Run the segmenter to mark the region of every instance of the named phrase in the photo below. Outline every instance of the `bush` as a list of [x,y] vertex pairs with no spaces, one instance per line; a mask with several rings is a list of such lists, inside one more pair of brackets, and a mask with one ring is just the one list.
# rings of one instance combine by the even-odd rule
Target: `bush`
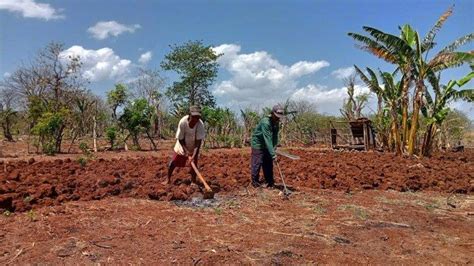
[[81,156],[81,157],[78,158],[77,161],[81,167],[83,167],[87,164],[88,160],[87,158]]
[[117,137],[117,128],[113,126],[112,127],[108,127],[106,130],[106,137],[109,142],[111,146],[111,149],[114,149],[115,144]]
[[53,155],[61,150],[60,148],[63,131],[64,130],[67,110],[62,110],[59,112],[47,112],[42,114],[38,120],[37,124],[32,128],[32,133],[39,136],[40,142],[43,152],[49,155]]

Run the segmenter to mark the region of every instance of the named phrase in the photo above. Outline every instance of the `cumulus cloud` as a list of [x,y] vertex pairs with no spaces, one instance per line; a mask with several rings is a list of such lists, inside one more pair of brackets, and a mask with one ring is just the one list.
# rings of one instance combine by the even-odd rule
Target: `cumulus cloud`
[[151,59],[152,57],[152,53],[153,52],[149,51],[148,52],[141,54],[138,60],[139,63],[144,64],[148,63]]
[[48,4],[42,3],[38,3],[33,0],[0,0],[0,8],[8,11],[16,13],[20,13],[23,17],[28,18],[37,18],[46,20],[59,19],[64,18],[64,15],[60,14],[60,10],[57,10]]
[[334,71],[331,74],[338,79],[342,79],[340,80],[347,78],[353,74],[355,73],[355,71],[354,67],[349,67],[345,68],[341,68]]
[[111,36],[115,36],[115,37],[125,32],[133,33],[136,30],[141,28],[140,24],[128,25],[121,24],[115,21],[100,21],[95,25],[91,27],[87,30],[95,39],[102,40],[107,38]]
[[215,86],[213,92],[217,99],[225,104],[235,108],[258,105],[269,105],[287,99],[296,91],[300,78],[306,75],[312,74],[329,65],[327,61],[300,61],[292,65],[283,65],[271,55],[265,51],[259,51],[251,53],[241,53],[241,46],[234,44],[225,44],[212,48],[216,53],[222,55],[218,60],[221,66],[231,74],[231,79],[222,81]]
[[[310,84],[306,86],[298,89],[292,94],[291,99],[296,101],[300,100],[304,100],[315,104],[319,111],[326,113],[334,114],[338,114],[343,102],[347,97],[347,87],[336,88],[330,89],[325,86]],[[357,85],[355,85],[354,92],[355,96],[365,93],[369,93],[370,91],[368,87]],[[373,99],[369,99],[369,107],[374,105]]]
[[116,55],[112,49],[107,47],[96,50],[89,50],[79,46],[75,45],[61,53],[61,58],[67,58],[70,56],[79,56],[83,66],[82,65],[83,76],[91,81],[95,81],[112,80],[117,81],[126,79],[131,71],[132,65],[131,61],[126,59],[122,59],[117,55]]
[[3,76],[5,78],[7,78],[11,76],[11,73],[9,72],[5,72]]

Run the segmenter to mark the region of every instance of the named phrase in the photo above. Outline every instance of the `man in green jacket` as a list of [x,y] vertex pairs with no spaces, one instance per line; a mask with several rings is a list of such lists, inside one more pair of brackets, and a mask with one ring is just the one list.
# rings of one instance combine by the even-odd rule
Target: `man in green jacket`
[[261,119],[259,123],[254,130],[251,139],[251,146],[252,150],[251,155],[251,181],[253,186],[256,187],[262,186],[259,180],[259,176],[260,168],[263,168],[264,177],[268,187],[274,187],[273,168],[273,162],[277,157],[275,151],[278,141],[279,126],[280,120],[284,118],[284,109],[279,105],[275,105],[272,109],[271,114]]

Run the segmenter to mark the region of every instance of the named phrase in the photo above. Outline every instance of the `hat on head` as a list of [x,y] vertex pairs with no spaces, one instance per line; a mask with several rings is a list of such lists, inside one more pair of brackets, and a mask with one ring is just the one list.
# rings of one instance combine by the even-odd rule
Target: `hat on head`
[[272,111],[272,115],[273,113],[276,117],[280,118],[284,118],[285,116],[284,112],[284,108],[279,104],[277,104],[273,106]]
[[201,116],[201,108],[198,106],[191,106],[189,110],[190,110],[190,115],[193,116]]

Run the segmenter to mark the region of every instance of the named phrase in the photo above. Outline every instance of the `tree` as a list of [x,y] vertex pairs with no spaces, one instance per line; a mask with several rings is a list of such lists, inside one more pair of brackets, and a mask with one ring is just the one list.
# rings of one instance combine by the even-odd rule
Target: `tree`
[[153,107],[154,111],[153,122],[153,136],[157,135],[163,138],[161,131],[163,123],[163,91],[165,84],[165,79],[161,75],[159,71],[157,70],[146,69],[140,68],[137,79],[130,84],[133,89],[136,98],[143,98],[147,100],[149,105]]
[[244,109],[246,110],[240,110],[242,119],[244,124],[243,137],[243,143],[245,144],[249,144],[250,142],[251,135],[252,131],[256,126],[261,118],[261,117],[258,112],[253,110],[249,108]]
[[472,131],[472,122],[466,114],[460,111],[454,109],[450,110],[446,117],[439,127],[438,143],[438,147],[447,148],[451,147],[453,145],[459,145],[464,138],[466,132]]
[[13,90],[5,87],[0,87],[0,125],[2,128],[3,134],[6,140],[12,142],[14,141],[12,133],[12,127],[16,124],[18,117],[18,111],[14,108],[17,101],[17,96]]
[[[403,143],[408,142],[408,152],[411,156],[415,151],[415,147],[419,121],[419,115],[426,88],[425,79],[433,79],[436,73],[446,69],[459,66],[467,62],[471,62],[474,58],[473,52],[459,52],[455,51],[460,46],[474,39],[474,34],[468,34],[458,39],[440,51],[431,59],[427,60],[429,53],[435,45],[434,38],[452,12],[452,6],[441,16],[423,40],[421,40],[418,33],[408,24],[401,28],[401,36],[396,36],[371,27],[363,27],[364,30],[369,33],[370,37],[354,33],[349,33],[350,36],[363,44],[361,48],[388,62],[397,65],[395,72],[401,71],[402,73],[404,87],[402,90],[402,108],[403,112],[402,117],[402,131]],[[408,133],[408,91],[411,84],[414,84],[414,89],[412,103],[412,113],[410,121],[410,128]]]
[[[370,90],[376,94],[378,98],[378,109],[376,121],[380,133],[384,134],[388,130],[389,134],[388,138],[383,135],[382,138],[387,146],[392,150],[392,146],[394,146],[394,150],[399,156],[402,152],[402,145],[399,122],[399,116],[403,90],[405,86],[402,82],[406,81],[402,78],[400,82],[395,82],[392,73],[384,72],[379,71],[379,75],[382,81],[383,87],[379,82],[377,76],[373,70],[369,68],[365,68],[369,74],[370,78],[364,74],[365,73],[356,66],[355,67],[356,73],[360,76],[361,80],[368,86]],[[389,128],[386,127],[386,121],[389,120]],[[384,111],[384,109],[388,110],[388,115]],[[385,109],[383,106],[384,103]]]
[[189,41],[182,45],[174,45],[170,46],[172,50],[165,58],[161,65],[164,70],[171,70],[176,72],[180,76],[180,80],[174,82],[172,86],[168,88],[166,94],[174,104],[197,105],[215,107],[215,100],[209,89],[217,76],[218,70],[218,65],[217,60],[219,56],[213,51],[211,46],[206,46],[200,41]]
[[364,108],[368,101],[369,94],[365,93],[360,93],[362,94],[355,95],[355,87],[356,75],[354,74],[344,80],[347,89],[348,97],[344,102],[341,110],[340,110],[345,119],[351,121],[362,117],[361,113],[363,108]]
[[[154,148],[156,151],[156,145],[153,140],[150,134],[151,125],[151,121],[153,114],[153,109],[148,103],[146,99],[140,98],[130,102],[126,105],[122,114],[119,119],[121,127],[127,130],[132,138],[134,146],[140,149],[139,140],[140,133],[145,132]],[[129,137],[127,136],[125,140]]]
[[206,125],[207,135],[207,139],[211,147],[233,147],[237,146],[240,140],[239,133],[239,128],[237,125],[236,117],[234,113],[228,108],[213,108],[205,106],[202,111],[202,118]]
[[112,115],[114,120],[117,120],[117,108],[125,104],[126,103],[129,96],[129,93],[127,87],[123,84],[116,84],[114,89],[111,89],[111,90],[107,92],[107,103],[111,106],[112,110]]
[[425,98],[425,102],[421,109],[424,116],[427,120],[426,130],[424,134],[422,148],[422,156],[428,156],[431,154],[433,141],[437,130],[447,118],[450,111],[450,108],[446,105],[455,100],[464,100],[470,102],[474,102],[474,89],[455,90],[455,86],[461,87],[468,83],[474,76],[474,71],[458,81],[449,81],[447,85],[439,86],[439,77],[430,78],[434,93],[434,100],[429,91],[426,91]]
[[70,127],[72,119],[71,118],[70,106],[74,103],[77,92],[82,91],[85,80],[79,75],[82,64],[79,57],[71,55],[67,57],[64,53],[64,44],[54,43],[49,44],[42,50],[38,54],[34,60],[28,65],[21,67],[5,80],[4,86],[15,91],[21,98],[20,102],[27,108],[28,118],[30,126],[31,132],[38,135],[41,147],[50,154],[60,152],[63,137],[66,128]]

